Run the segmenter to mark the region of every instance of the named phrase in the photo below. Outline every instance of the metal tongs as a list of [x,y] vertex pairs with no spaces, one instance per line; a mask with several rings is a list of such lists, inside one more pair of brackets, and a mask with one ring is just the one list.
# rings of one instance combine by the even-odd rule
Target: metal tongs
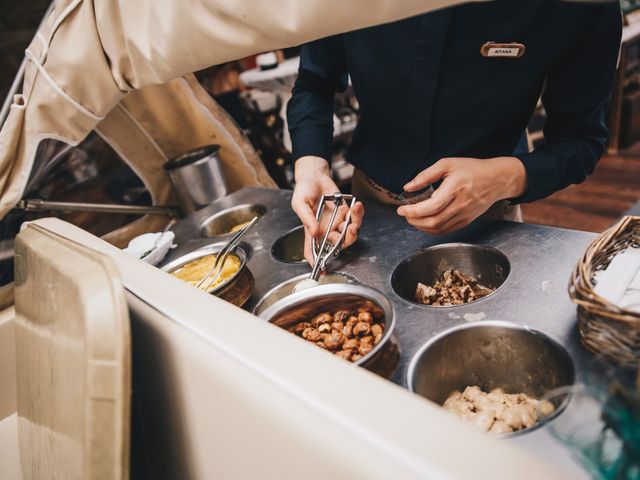
[[[311,272],[308,278],[303,280],[294,286],[294,292],[309,288],[318,284],[318,280],[321,273],[326,270],[328,263],[339,255],[343,243],[349,226],[351,222],[352,209],[356,202],[356,197],[349,194],[343,194],[338,192],[331,195],[323,195],[320,199],[316,213],[316,220],[320,223],[325,208],[325,204],[329,202],[334,202],[334,207],[325,232],[319,247],[315,237],[312,240],[312,252],[314,260],[314,264]],[[338,240],[334,245],[327,240],[333,229],[336,217],[339,210],[343,203],[349,208],[345,221]]]
[[229,241],[218,253],[215,261],[210,271],[205,274],[196,285],[197,288],[207,292],[212,284],[219,278],[222,273],[224,265],[228,257],[236,247],[242,237],[249,231],[250,231],[257,222],[259,217],[255,216],[252,220]]

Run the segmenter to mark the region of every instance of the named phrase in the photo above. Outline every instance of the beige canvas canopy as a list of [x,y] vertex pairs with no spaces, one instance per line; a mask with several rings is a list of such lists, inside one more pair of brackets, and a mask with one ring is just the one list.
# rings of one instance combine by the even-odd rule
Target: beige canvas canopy
[[[145,185],[155,205],[169,205],[177,203],[171,183],[163,167],[167,160],[199,146],[215,143],[220,145],[220,158],[229,190],[234,191],[245,186],[260,187],[277,187],[250,142],[233,120],[208,94],[193,75],[189,74],[161,85],[152,85],[136,91],[123,98],[109,114],[95,128],[96,133],[102,137],[135,172]],[[162,227],[168,222],[165,216],[149,215],[109,233],[104,238],[117,246],[125,247],[132,237]]]
[[[179,82],[166,86],[167,82],[205,67],[264,51],[300,44],[310,40],[346,31],[395,20],[463,2],[459,0],[88,0],[57,0],[51,14],[46,18],[26,52],[27,64],[21,93],[16,95],[0,134],[0,218],[20,200],[30,174],[38,146],[43,139],[55,139],[75,146],[96,127],[106,138],[123,125],[114,122],[128,118],[135,104],[149,106],[156,103],[149,100],[154,93],[171,109],[178,105],[164,94],[168,91],[181,91],[182,99],[196,91]],[[122,100],[129,93],[142,87],[165,84],[165,90],[148,91],[140,97]],[[170,130],[156,123],[150,130],[161,136]],[[247,152],[247,164],[260,163]],[[236,152],[242,152],[242,142],[235,142]],[[268,183],[257,165],[256,175]]]

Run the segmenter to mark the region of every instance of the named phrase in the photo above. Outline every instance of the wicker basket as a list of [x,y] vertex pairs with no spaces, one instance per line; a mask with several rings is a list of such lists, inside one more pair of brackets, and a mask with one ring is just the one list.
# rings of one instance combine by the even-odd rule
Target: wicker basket
[[617,307],[595,293],[593,289],[595,272],[606,268],[616,254],[631,246],[640,248],[640,217],[626,216],[618,223],[597,237],[588,247],[584,255],[575,267],[569,286],[570,298],[578,305],[579,329],[583,345],[595,354],[599,354],[621,366],[637,367],[640,361],[640,314]]

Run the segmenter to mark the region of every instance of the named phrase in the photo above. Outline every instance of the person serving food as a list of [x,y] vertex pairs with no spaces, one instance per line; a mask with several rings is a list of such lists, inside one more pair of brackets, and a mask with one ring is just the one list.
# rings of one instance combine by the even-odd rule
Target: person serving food
[[[296,183],[291,206],[305,226],[305,257],[311,262],[310,238],[321,234],[314,212],[320,196],[339,191],[330,174],[334,95],[346,89],[349,76],[360,107],[360,118],[346,159],[355,166],[352,189],[355,196],[399,205],[397,212],[416,228],[430,234],[444,234],[463,228],[480,216],[521,221],[519,203],[541,199],[573,183],[582,182],[594,169],[605,148],[608,134],[604,121],[612,88],[621,34],[621,15],[618,2],[587,4],[542,0],[519,2],[500,0],[449,8],[410,19],[315,41],[302,47],[299,72],[288,107]],[[527,146],[526,128],[541,95],[547,118],[544,129],[545,143],[529,153]],[[364,216],[364,207],[359,201],[354,207],[344,246],[354,243]],[[412,205],[402,205],[402,193],[420,191],[431,184],[436,186],[434,194],[418,197]]]

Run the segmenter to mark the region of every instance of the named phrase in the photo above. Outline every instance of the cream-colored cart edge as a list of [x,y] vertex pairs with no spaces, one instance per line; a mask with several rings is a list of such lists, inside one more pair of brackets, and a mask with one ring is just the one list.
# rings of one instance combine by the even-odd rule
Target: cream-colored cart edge
[[[234,306],[199,291],[158,270],[131,257],[103,241],[71,225],[54,219],[37,220],[37,225],[110,256],[118,267],[127,293],[132,323],[133,363],[133,430],[144,442],[143,470],[148,474],[170,478],[359,478],[536,479],[571,478],[567,473],[557,471],[508,442],[491,439],[422,398],[328,354]],[[132,463],[139,466],[140,447],[133,447]]]
[[15,346],[14,323],[15,314],[13,306],[0,311],[0,479],[20,479],[22,476],[20,468],[17,435],[16,390],[15,363]]
[[[8,449],[15,451],[15,433],[18,437],[20,467],[12,457],[8,472],[0,472],[1,478],[18,478],[21,469],[23,478],[108,479],[125,479],[129,478],[130,358],[130,339],[128,310],[117,268],[109,258],[81,245],[35,225],[29,225],[16,237],[15,276],[15,317],[13,333],[10,326],[7,332],[15,337],[16,414],[2,422]],[[10,429],[14,440],[10,442]]]

